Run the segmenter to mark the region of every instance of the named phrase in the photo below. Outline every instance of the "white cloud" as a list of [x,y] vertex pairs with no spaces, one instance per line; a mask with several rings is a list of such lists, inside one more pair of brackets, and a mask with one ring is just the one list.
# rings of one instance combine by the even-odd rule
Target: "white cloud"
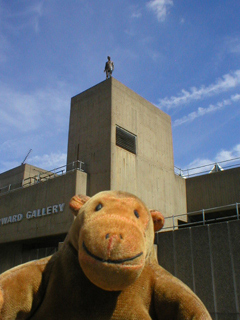
[[12,31],[13,33],[18,32],[23,29],[29,28],[34,28],[35,32],[39,32],[39,26],[40,18],[42,17],[43,13],[43,6],[44,2],[45,1],[42,0],[38,1],[33,2],[35,3],[30,3],[30,5],[26,4],[26,5],[19,6],[20,9],[18,9],[14,8],[14,12],[12,12],[8,9],[5,9],[7,8],[1,10],[1,16],[5,19],[2,19],[4,24],[6,28]]
[[39,156],[44,152],[48,152],[50,144],[51,146],[51,152],[56,152],[52,155],[32,158],[34,162],[34,165],[48,169],[50,169],[66,163],[66,156],[62,153],[57,153],[61,151],[62,143],[66,144],[66,129],[68,125],[70,97],[70,93],[67,87],[63,84],[59,83],[54,87],[49,87],[45,89],[40,89],[33,92],[24,93],[0,84],[0,126],[1,130],[0,145],[0,171],[10,170],[13,166],[20,165],[28,151],[31,147]]
[[[46,170],[51,170],[56,169],[61,167],[61,170],[65,170],[67,155],[66,153],[57,152],[55,153],[45,154],[41,156],[37,155],[38,156],[28,157],[26,163],[37,167]],[[10,160],[8,161],[2,161],[1,164],[1,171],[4,172],[7,170],[9,170],[18,166],[22,163],[21,162],[14,160]],[[22,161],[24,160],[23,158]]]
[[19,161],[13,160],[11,161],[1,161],[0,170],[0,174],[12,169],[13,168],[17,167],[22,163],[17,162]]
[[28,163],[30,164],[46,170],[52,170],[66,165],[66,161],[67,157],[66,153],[62,153],[58,152],[60,153],[52,153],[39,156],[30,157],[27,162]]
[[238,54],[240,54],[240,38],[236,37],[234,38],[228,39],[227,44],[228,51],[231,53]]
[[[7,18],[12,18],[23,17],[25,18],[32,15],[35,15],[39,17],[42,16],[43,12],[43,1],[35,1],[35,3],[32,2],[28,7],[28,5],[24,6],[26,7],[22,6],[22,9],[14,11],[14,13],[11,13],[11,12],[7,14]],[[20,6],[19,7],[20,9]]]
[[240,100],[240,94],[235,94],[235,95],[231,97],[232,101],[236,102],[236,101]]
[[131,29],[127,29],[123,31],[128,35],[128,36],[133,37],[137,34],[132,30]]
[[210,171],[216,163],[220,164],[221,167],[225,168],[237,165],[239,165],[240,161],[240,144],[238,144],[229,150],[221,150],[211,159],[204,158],[206,159],[197,158],[186,166],[186,168],[182,169],[182,175],[185,176],[197,174],[206,172],[206,173]]
[[136,5],[131,4],[131,6],[130,4],[128,8],[129,16],[130,18],[134,19],[138,19],[142,17],[142,9],[140,5],[134,4]]
[[53,125],[60,125],[64,120],[65,112],[64,112],[69,104],[69,92],[60,84],[54,88],[41,89],[31,93],[23,93],[6,86],[0,84],[0,125],[2,132],[6,130],[12,130],[16,129],[19,133],[24,132],[32,131],[44,126],[51,121]]
[[42,17],[43,13],[43,2],[41,1],[35,4],[30,7],[29,8],[29,12],[31,16],[31,18],[30,20],[34,28],[36,33],[38,33],[40,28],[39,29],[40,19]]
[[35,1],[35,3],[31,3],[30,5],[22,3],[22,5],[16,6],[18,7],[13,6],[14,9],[11,13],[10,7],[4,4],[0,0],[0,63],[6,63],[8,57],[8,53],[11,48],[13,44],[10,39],[9,34],[14,34],[14,35],[18,34],[24,30],[29,28],[34,30],[37,34],[39,32],[39,28],[40,20],[43,14],[43,0],[39,1]]
[[159,22],[160,20],[161,22],[165,20],[168,12],[169,7],[173,6],[173,1],[171,0],[152,0],[148,2],[147,3],[147,7],[155,13]]
[[192,112],[185,116],[181,118],[176,120],[173,122],[173,126],[178,126],[188,122],[191,122],[197,118],[201,117],[209,113],[212,113],[217,111],[225,107],[226,106],[228,106],[233,105],[231,104],[240,100],[240,94],[236,94],[232,96],[231,97],[230,99],[226,99],[222,101],[217,103],[216,105],[209,105],[209,107],[205,108],[199,107],[197,111]]
[[142,17],[142,13],[140,11],[136,11],[132,13],[131,17],[133,18],[137,18],[138,19]]
[[173,96],[169,98],[165,98],[160,100],[158,105],[161,109],[165,107],[169,109],[178,107],[179,105],[186,104],[194,100],[198,100],[224,92],[237,87],[240,85],[240,69],[225,75],[214,83],[206,87],[202,86],[199,88],[193,87],[188,91],[184,89],[181,92],[178,96]]
[[41,115],[40,109],[36,107],[37,101],[35,97],[28,94],[24,94],[13,92],[8,88],[0,88],[0,103],[1,107],[0,112],[0,125],[3,130],[6,127],[13,129],[13,128],[17,129],[21,131],[27,131],[32,130],[38,127],[39,123],[41,120]]
[[232,148],[234,149],[228,150],[222,150],[216,155],[215,160],[217,162],[226,161],[230,159],[239,158],[240,156],[240,144],[237,145]]

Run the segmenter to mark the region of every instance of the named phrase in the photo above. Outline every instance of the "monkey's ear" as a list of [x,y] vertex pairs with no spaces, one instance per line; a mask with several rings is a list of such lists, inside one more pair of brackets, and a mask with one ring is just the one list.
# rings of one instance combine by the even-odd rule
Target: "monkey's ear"
[[163,228],[165,220],[163,215],[158,211],[153,209],[150,210],[150,211],[154,224],[154,230],[155,232],[159,231]]
[[90,198],[90,197],[83,195],[76,195],[72,197],[69,203],[69,206],[71,210],[75,217],[78,213],[81,208]]

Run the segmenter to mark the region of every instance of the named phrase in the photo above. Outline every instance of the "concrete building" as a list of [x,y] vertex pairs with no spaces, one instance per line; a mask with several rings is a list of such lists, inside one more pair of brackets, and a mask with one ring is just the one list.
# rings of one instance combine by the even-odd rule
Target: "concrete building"
[[[187,212],[195,212],[201,210],[206,220],[208,221],[221,218],[222,222],[225,217],[228,221],[230,217],[239,213],[240,193],[240,167],[219,171],[186,179],[187,201]],[[195,214],[188,215],[191,222],[203,220],[203,215]],[[196,194],[196,189],[197,191],[197,197]]]
[[186,212],[186,196],[185,179],[174,174],[174,167],[171,124],[170,117],[146,100],[113,78],[111,78],[72,98],[71,107],[66,171],[63,175],[60,168],[57,172],[51,172],[25,164],[1,174],[0,179],[0,253],[1,257],[0,272],[20,263],[46,255],[57,249],[59,242],[63,241],[72,222],[73,218],[68,206],[68,202],[73,195],[81,193],[91,196],[102,190],[123,190],[138,195],[151,208],[159,209],[165,216]]
[[[0,174],[0,273],[18,264],[52,254],[58,249],[59,243],[63,241],[73,220],[68,204],[71,197],[79,193],[91,196],[102,190],[124,190],[137,195],[151,208],[161,211],[166,218],[166,230],[172,231],[159,233],[156,237],[159,261],[161,265],[187,283],[200,297],[207,306],[216,320],[239,320],[240,274],[239,208],[240,196],[240,168],[236,168],[195,177],[187,178],[175,174],[174,167],[171,121],[170,117],[162,111],[115,79],[110,78],[72,98],[71,103],[67,157],[66,167],[51,172],[25,164]],[[208,223],[227,221],[210,227]],[[221,290],[225,290],[223,294],[224,299],[221,298]],[[223,289],[229,284],[229,290]]]
[[80,159],[85,163],[88,176],[87,192],[90,196],[102,190],[122,190],[130,192],[140,197],[149,207],[158,209],[166,216],[186,212],[186,192],[184,179],[174,174],[174,166],[171,121],[169,116],[158,108],[113,78],[111,78],[72,98],[71,103],[67,164]]

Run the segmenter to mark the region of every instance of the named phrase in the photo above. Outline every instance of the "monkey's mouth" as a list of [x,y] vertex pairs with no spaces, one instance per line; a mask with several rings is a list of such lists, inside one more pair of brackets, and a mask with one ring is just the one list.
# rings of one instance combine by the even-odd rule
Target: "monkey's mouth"
[[91,253],[87,248],[84,242],[83,243],[83,248],[87,254],[96,260],[101,262],[103,263],[120,264],[124,263],[125,262],[131,261],[135,259],[136,259],[142,255],[143,255],[143,252],[141,252],[138,254],[134,256],[129,258],[113,260],[109,259],[103,259]]

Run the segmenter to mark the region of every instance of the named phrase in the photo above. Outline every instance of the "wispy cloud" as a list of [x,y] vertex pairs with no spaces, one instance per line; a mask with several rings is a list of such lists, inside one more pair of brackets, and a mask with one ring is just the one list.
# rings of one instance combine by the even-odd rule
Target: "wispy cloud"
[[36,33],[38,33],[40,28],[39,25],[41,16],[43,15],[43,3],[42,1],[38,3],[29,8],[30,12],[30,14],[32,14],[31,22],[34,28]]
[[191,122],[197,118],[201,117],[207,114],[215,112],[227,106],[229,106],[236,102],[240,100],[240,94],[232,95],[230,99],[226,99],[214,105],[209,105],[209,107],[205,108],[199,107],[197,110],[197,111],[192,112],[185,116],[181,118],[176,120],[173,122],[173,126],[178,126],[188,122]]
[[44,4],[43,0],[39,1],[32,2],[30,5],[23,6],[22,9],[17,10],[13,13],[9,11],[5,10],[4,12],[3,8],[1,12],[1,17],[3,17],[3,23],[5,27],[13,32],[17,32],[23,29],[30,27],[34,29],[37,34],[39,31],[39,26],[40,18],[42,17],[43,13],[43,4]]
[[[2,172],[10,169],[15,166],[20,165],[28,151],[31,147],[33,149],[32,158],[27,159],[29,163],[39,167],[50,169],[66,164],[66,155],[62,150],[63,146],[65,147],[68,122],[70,97],[70,92],[68,88],[65,84],[59,83],[54,87],[49,86],[45,89],[41,88],[32,92],[24,93],[13,88],[5,86],[0,83],[0,126],[1,130],[0,145],[0,171]],[[47,153],[50,148],[51,152]]]
[[228,150],[221,150],[220,153],[219,151],[215,157],[215,161],[217,162],[226,161],[230,159],[239,158],[240,156],[240,144],[237,144],[237,145],[232,148],[234,149]]
[[180,19],[180,24],[184,24],[185,23],[185,19],[183,18]]
[[225,166],[225,168],[238,165],[240,162],[240,144],[236,144],[232,149],[228,150],[223,149],[218,152],[213,158],[198,158],[191,162],[184,168],[182,168],[182,175],[186,176],[206,172],[210,172],[210,171],[216,163],[220,164],[224,169]]
[[11,160],[13,161],[1,161],[0,166],[0,173],[2,173],[12,169],[13,168],[14,168],[20,165],[21,163],[16,160]]
[[[49,170],[49,171],[60,167],[64,167],[66,164],[67,154],[65,153],[57,152],[55,153],[45,154],[41,156],[36,155],[38,156],[29,157],[26,162],[29,164],[45,170]],[[0,173],[15,167],[19,166],[22,162],[15,160],[11,160],[7,161],[1,161],[1,169]],[[21,160],[23,161],[24,159],[24,155]]]
[[13,13],[9,13],[7,17],[13,18],[20,17],[24,17],[34,15],[41,16],[43,13],[43,1],[33,1],[30,5],[23,8],[22,10],[16,11]]
[[54,113],[54,117],[52,120],[52,125],[58,125],[62,123],[65,113],[64,111],[69,104],[69,92],[60,85],[54,88],[40,89],[32,93],[25,93],[19,92],[13,89],[0,84],[0,126],[2,131],[11,129],[12,130],[16,129],[19,132],[27,132],[38,129],[40,127],[46,125],[46,118]]
[[227,42],[227,47],[229,52],[232,53],[236,54],[240,54],[240,38],[238,37],[233,37],[235,38],[228,39]]
[[135,12],[133,13],[132,13],[131,17],[134,18],[141,18],[142,16],[141,12]]
[[215,163],[220,163],[224,161],[228,161],[232,159],[239,158],[240,156],[240,144],[238,144],[229,150],[225,150],[223,149],[218,152],[215,156],[215,157],[211,159],[207,158],[203,159],[199,158],[195,159],[195,160],[188,164],[187,168],[191,168],[198,167],[205,165],[209,165]]
[[146,3],[147,7],[148,8],[154,12],[156,14],[158,21],[163,22],[166,18],[169,8],[173,6],[173,1],[171,0],[152,0]]
[[38,156],[30,157],[27,162],[30,164],[46,170],[52,170],[66,165],[67,154],[58,152],[59,153],[55,153],[45,154],[41,156]]
[[199,88],[193,87],[188,91],[184,89],[181,92],[178,96],[173,96],[169,98],[165,98],[160,100],[158,106],[161,108],[175,108],[183,104],[187,104],[194,100],[198,100],[224,92],[237,87],[240,85],[240,70],[237,70],[231,73],[226,74],[221,78],[218,79],[215,83],[208,86],[202,86]]
[[131,18],[136,19],[138,19],[142,17],[142,14],[140,8],[136,6],[132,6],[131,12],[132,10],[131,17]]

